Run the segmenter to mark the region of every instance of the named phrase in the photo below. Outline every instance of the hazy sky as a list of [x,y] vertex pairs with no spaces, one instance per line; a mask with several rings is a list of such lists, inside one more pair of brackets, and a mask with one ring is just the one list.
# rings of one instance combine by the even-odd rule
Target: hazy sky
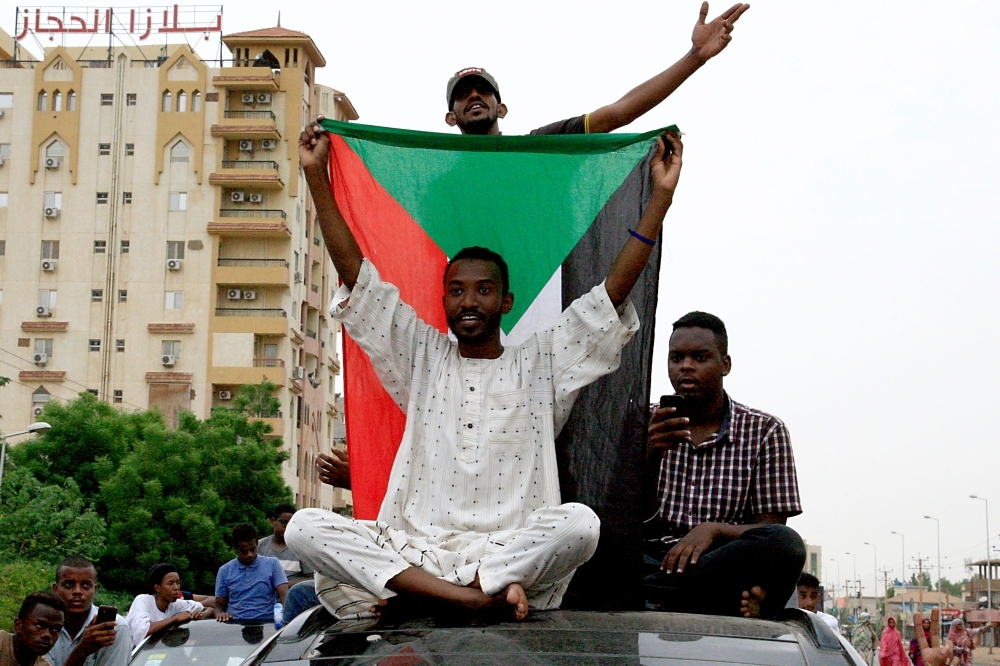
[[[732,44],[663,104],[627,129],[637,132],[677,123],[686,134],[685,167],[666,225],[653,396],[670,391],[664,365],[669,323],[688,310],[703,309],[721,316],[729,328],[734,369],[726,384],[733,398],[783,418],[792,433],[805,512],[789,522],[807,541],[823,546],[825,580],[852,576],[855,554],[866,595],[874,582],[873,542],[880,567],[899,575],[902,541],[890,531],[904,532],[908,568],[918,552],[936,566],[935,524],[923,515],[940,517],[944,576],[965,578],[964,560],[987,555],[984,503],[967,498],[971,492],[992,499],[991,544],[1000,548],[1000,438],[991,426],[998,397],[998,218],[1000,133],[997,74],[1000,63],[1000,3],[776,2],[754,3],[737,24]],[[597,108],[670,65],[688,49],[698,1],[448,3],[422,1],[283,3],[281,25],[310,33],[329,62],[317,80],[346,92],[366,123],[446,132],[444,84],[455,70],[481,65],[496,76],[510,113],[501,125],[508,135]],[[225,8],[226,33],[275,25],[276,4],[246,0]],[[712,4],[710,18],[730,5]]]

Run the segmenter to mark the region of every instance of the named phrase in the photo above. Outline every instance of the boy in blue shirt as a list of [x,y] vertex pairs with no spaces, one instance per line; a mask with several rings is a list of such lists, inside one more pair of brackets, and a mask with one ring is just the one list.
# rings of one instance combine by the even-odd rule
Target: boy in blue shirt
[[278,558],[257,555],[257,532],[253,526],[243,523],[233,528],[232,541],[238,556],[220,567],[216,582],[216,616],[219,622],[238,621],[272,621],[276,596],[278,601],[284,604],[288,586],[287,578]]

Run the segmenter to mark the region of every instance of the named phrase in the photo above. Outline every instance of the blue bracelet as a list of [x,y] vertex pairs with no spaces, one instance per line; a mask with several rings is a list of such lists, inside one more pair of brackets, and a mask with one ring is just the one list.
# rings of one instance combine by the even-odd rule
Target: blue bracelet
[[644,243],[651,246],[655,246],[656,240],[648,238],[640,234],[635,231],[630,229],[629,231],[630,235]]

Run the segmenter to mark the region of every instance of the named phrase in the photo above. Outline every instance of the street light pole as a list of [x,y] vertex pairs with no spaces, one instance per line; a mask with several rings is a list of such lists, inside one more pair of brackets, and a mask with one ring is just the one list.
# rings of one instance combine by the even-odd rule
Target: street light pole
[[48,431],[52,426],[46,422],[36,422],[24,430],[4,435],[0,439],[0,490],[2,490],[2,484],[4,465],[6,454],[6,443],[8,438],[27,434]]
[[[875,579],[874,594],[876,606],[876,610],[878,610],[877,593],[878,592],[877,587],[878,570],[877,565],[877,550],[875,545],[865,541],[865,545],[871,546],[873,549],[873,560],[875,567],[874,573]],[[879,612],[880,618],[881,616],[881,612]]]
[[849,552],[844,553],[853,557],[853,573],[854,571],[853,579],[858,586],[858,595],[857,593],[858,607],[860,610],[861,606],[861,587],[860,582],[857,577],[856,562],[856,555]]
[[[992,621],[992,597],[991,586],[992,572],[989,534],[988,511],[988,499],[974,495],[970,495],[970,498],[982,500],[985,504],[986,522],[986,530],[987,534],[986,547],[987,556],[986,563],[987,585],[987,621]],[[992,655],[992,644],[988,652]]]
[[901,576],[900,581],[904,588],[906,583],[905,578],[905,573],[906,569],[905,562],[905,536],[901,533],[892,530],[891,534],[897,535],[901,537]]

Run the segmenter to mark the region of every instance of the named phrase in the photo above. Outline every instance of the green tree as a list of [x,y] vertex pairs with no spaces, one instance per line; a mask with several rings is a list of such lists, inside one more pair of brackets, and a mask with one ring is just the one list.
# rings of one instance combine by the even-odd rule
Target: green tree
[[940,587],[935,586],[935,589],[942,590],[947,594],[958,597],[961,599],[963,595],[963,590],[964,584],[968,582],[967,579],[963,581],[951,583],[946,577],[942,577],[940,583]]
[[280,401],[274,395],[278,385],[268,381],[265,376],[259,385],[246,384],[242,386],[231,402],[229,409],[235,412],[243,414],[248,417],[255,417],[272,418],[278,415],[281,405]]
[[910,585],[915,587],[919,585],[924,587],[926,589],[930,590],[935,589],[931,583],[931,578],[929,572],[923,571],[919,581],[916,573],[911,574]]
[[162,421],[149,423],[119,466],[101,485],[100,501],[107,509],[109,542],[101,561],[103,579],[111,585],[136,592],[141,591],[145,571],[154,563],[168,561],[178,566],[186,588],[205,590],[213,588],[217,567],[235,555],[226,540],[234,524],[247,521],[263,531],[267,526],[267,516],[275,504],[292,497],[281,476],[281,464],[288,456],[280,450],[281,440],[265,438],[270,426],[230,409],[216,409],[208,420],[200,421],[189,413],[182,413],[177,431],[167,430]]
[[106,529],[105,522],[83,498],[74,480],[67,478],[63,485],[44,485],[24,469],[13,469],[4,480],[0,502],[0,557],[6,561],[19,560],[33,560],[53,564],[74,553],[93,558],[98,557],[104,549]]

